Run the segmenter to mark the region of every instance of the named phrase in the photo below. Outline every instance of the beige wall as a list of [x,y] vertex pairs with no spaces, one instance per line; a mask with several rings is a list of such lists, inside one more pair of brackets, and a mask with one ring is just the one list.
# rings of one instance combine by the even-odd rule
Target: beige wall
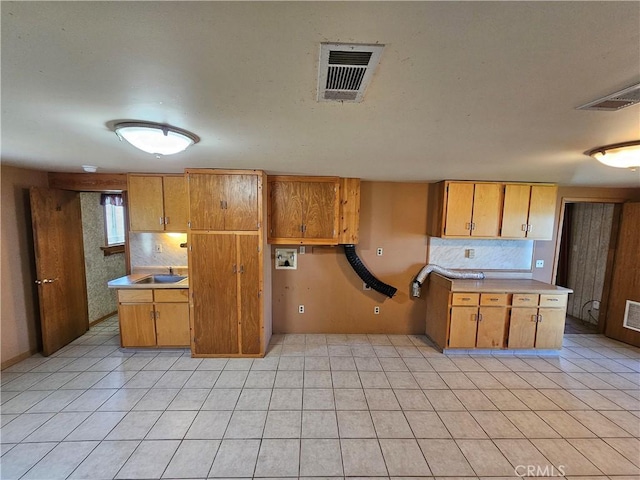
[[47,186],[48,182],[46,173],[1,165],[0,169],[1,185],[1,319],[1,361],[3,366],[17,357],[38,351],[40,342],[39,315],[37,308],[37,292],[34,282],[35,267],[33,257],[33,246],[28,191],[29,186]]
[[578,199],[591,202],[603,201],[603,199],[611,200],[615,199],[622,200],[640,200],[640,188],[605,188],[583,187],[560,187],[558,191],[555,222],[553,239],[549,241],[536,241],[534,247],[534,260],[544,260],[544,268],[540,269],[533,268],[533,279],[549,283],[553,283],[554,279],[553,276],[556,251],[556,243],[559,220],[561,212],[563,199]]
[[[363,291],[362,282],[346,260],[342,247],[306,247],[307,254],[298,256],[298,270],[275,270],[271,258],[273,297],[273,333],[406,333],[419,334],[424,332],[426,308],[424,300],[410,297],[410,282],[424,264],[426,257],[426,230],[427,184],[368,182],[361,182],[360,242],[355,249],[366,266],[377,278],[399,289],[392,299],[373,291]],[[376,256],[377,247],[383,247],[383,257]],[[298,314],[299,304],[305,305],[305,314]],[[380,314],[374,315],[374,306],[380,306]],[[272,255],[277,247],[272,246]]]

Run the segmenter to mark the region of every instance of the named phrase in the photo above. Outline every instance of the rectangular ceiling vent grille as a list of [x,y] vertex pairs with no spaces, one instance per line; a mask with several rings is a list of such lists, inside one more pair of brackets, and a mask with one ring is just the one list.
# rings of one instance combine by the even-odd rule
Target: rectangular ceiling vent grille
[[611,94],[593,101],[581,106],[577,107],[577,109],[586,110],[615,111],[635,104],[640,103],[640,84],[637,84],[622,90]]
[[349,44],[321,43],[318,85],[318,101],[362,102],[367,87],[373,76],[384,46],[379,45]]

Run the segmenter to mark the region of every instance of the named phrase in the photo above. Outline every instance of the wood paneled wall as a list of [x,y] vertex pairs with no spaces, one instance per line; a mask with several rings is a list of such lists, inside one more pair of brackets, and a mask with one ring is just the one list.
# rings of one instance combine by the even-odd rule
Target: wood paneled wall
[[570,251],[567,287],[573,289],[574,293],[569,297],[567,313],[572,316],[593,323],[597,323],[598,313],[589,302],[602,300],[603,289],[607,264],[607,258],[613,218],[614,204],[608,203],[576,203],[572,205]]

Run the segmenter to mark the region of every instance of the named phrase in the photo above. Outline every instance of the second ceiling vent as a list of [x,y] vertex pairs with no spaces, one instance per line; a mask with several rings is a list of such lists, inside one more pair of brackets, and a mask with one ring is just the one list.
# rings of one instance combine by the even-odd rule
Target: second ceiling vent
[[380,58],[384,45],[349,44],[321,43],[318,85],[318,101],[361,102],[367,87],[370,82]]

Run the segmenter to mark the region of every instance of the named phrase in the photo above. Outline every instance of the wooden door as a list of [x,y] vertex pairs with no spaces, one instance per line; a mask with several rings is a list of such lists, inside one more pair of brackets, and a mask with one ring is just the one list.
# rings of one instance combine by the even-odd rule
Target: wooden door
[[155,303],[155,319],[157,346],[164,346],[187,347],[190,345],[190,336],[189,313],[188,303]]
[[480,315],[477,328],[477,339],[476,346],[479,348],[488,348],[499,349],[504,347],[505,333],[508,317],[508,311],[506,307],[480,307]]
[[189,173],[188,177],[189,219],[191,226],[191,230],[205,230],[222,231],[225,227],[225,211],[224,207],[225,187],[225,175]]
[[226,187],[225,221],[224,230],[231,231],[249,231],[258,230],[259,221],[258,208],[258,175],[223,175]]
[[270,238],[297,238],[302,237],[302,230],[303,194],[302,183],[293,181],[274,181],[269,183],[270,207],[270,227],[269,234]]
[[451,308],[450,320],[449,343],[449,348],[475,348],[476,343],[478,306],[470,307],[455,306]]
[[156,346],[156,335],[153,303],[142,303],[140,304],[119,304],[119,318],[121,342],[123,347],[141,347]]
[[501,237],[516,238],[524,238],[527,233],[527,226],[530,197],[530,185],[518,184],[507,184],[505,187],[504,200],[502,214],[502,218]]
[[317,239],[327,239],[332,240],[337,238],[337,233],[338,227],[337,225],[338,215],[335,208],[339,206],[339,199],[336,184],[333,182],[304,182],[305,187],[302,218],[304,227],[304,238]]
[[473,210],[472,217],[473,227],[471,231],[471,236],[478,237],[497,237],[499,232],[501,209],[501,185],[496,183],[476,183],[474,191]]
[[565,308],[538,308],[538,314],[537,331],[536,336],[535,347],[541,349],[558,349],[562,348],[562,344],[566,314]]
[[449,236],[470,236],[470,227],[473,207],[474,183],[462,183],[450,182],[447,187],[447,198],[444,235]]
[[557,186],[535,185],[531,185],[531,198],[529,208],[529,214],[528,218],[529,230],[527,234],[527,238],[532,239],[551,240],[554,232],[556,198],[557,196]]
[[188,200],[186,184],[184,176],[163,176],[163,182],[164,204],[165,226],[165,231],[176,231],[185,232],[187,229],[188,215]]
[[621,223],[619,230],[611,283],[611,288],[606,313],[605,335],[623,342],[640,347],[640,332],[624,327],[623,323],[627,300],[640,303],[640,203],[624,203],[622,211]]
[[259,235],[237,235],[238,254],[240,293],[241,354],[259,354],[261,350],[262,327],[261,316],[261,302],[260,261],[261,257]]
[[161,176],[151,176],[129,175],[127,196],[128,204],[128,214],[131,231],[164,231],[163,185]]
[[193,351],[195,355],[238,354],[239,350],[238,337],[237,271],[238,267],[235,234],[191,234],[190,242],[192,249],[190,256],[191,262],[189,279],[192,295]]
[[514,349],[527,348],[529,349],[534,348],[535,342],[538,309],[531,307],[529,308],[512,308],[511,312],[508,342],[508,349]]
[[85,333],[89,328],[85,272],[80,198],[77,192],[31,187],[30,196],[35,255],[43,349],[44,356],[50,355]]

